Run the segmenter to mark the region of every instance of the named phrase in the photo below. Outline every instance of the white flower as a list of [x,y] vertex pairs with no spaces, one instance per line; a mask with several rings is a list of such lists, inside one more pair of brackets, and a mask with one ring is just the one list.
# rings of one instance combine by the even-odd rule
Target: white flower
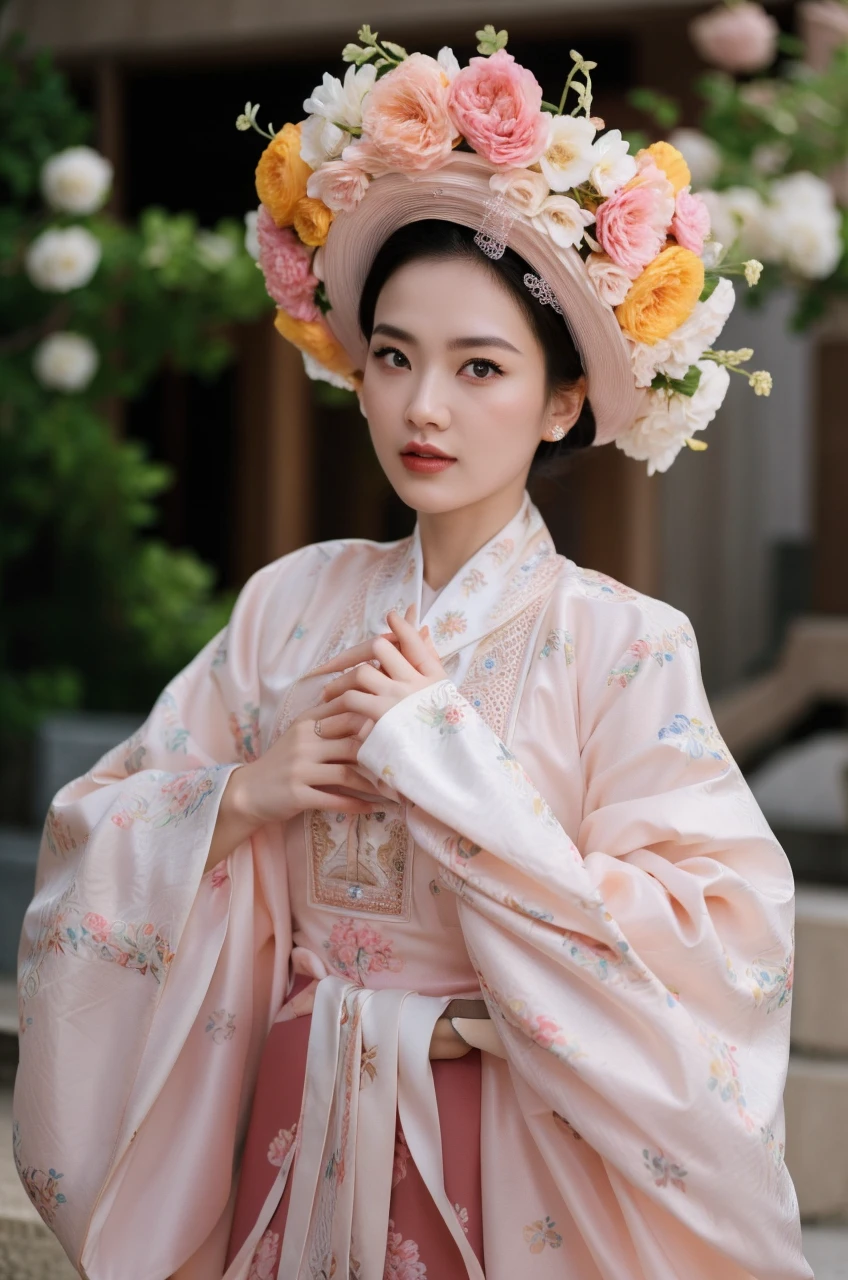
[[706,269],[712,269],[718,266],[725,256],[725,249],[723,244],[718,240],[711,236],[705,243],[701,256]]
[[550,188],[555,192],[564,192],[587,181],[596,159],[593,144],[596,132],[594,125],[585,117],[558,116],[552,119],[547,149],[540,159],[539,164]]
[[542,174],[526,168],[514,168],[508,170],[494,173],[490,176],[489,183],[491,189],[501,193],[527,217],[534,217],[539,211],[550,192],[548,181]]
[[670,394],[665,391],[649,391],[646,396],[647,408],[629,430],[617,438],[615,443],[627,456],[648,462],[648,475],[666,471],[689,438],[706,427],[715,415],[724,399],[729,383],[729,374],[727,369],[708,360],[697,361],[702,377],[698,388],[692,397],[677,393]]
[[585,227],[594,221],[594,214],[584,209],[571,197],[563,195],[550,195],[542,202],[538,215],[532,218],[533,225],[542,232],[549,235],[560,248],[578,247],[582,241]]
[[608,198],[636,175],[637,167],[635,159],[628,154],[629,142],[623,141],[620,130],[610,130],[593,143],[593,163],[590,173],[590,180],[600,194]]
[[320,115],[311,115],[302,124],[300,154],[302,160],[314,170],[329,160],[338,159],[344,149],[351,142],[351,135]]
[[725,325],[735,303],[735,292],[730,279],[721,278],[712,294],[706,301],[697,303],[691,315],[669,337],[651,345],[630,341],[631,362],[637,387],[649,387],[658,372],[664,373],[673,378],[683,378],[691,366],[697,363],[705,350],[712,346]]
[[316,115],[335,123],[345,130],[362,128],[362,101],[376,80],[376,68],[369,62],[361,67],[349,66],[343,82],[328,73],[324,73],[322,82],[303,103],[304,109],[308,114]]
[[335,387],[347,390],[355,390],[355,384],[349,379],[328,369],[306,352],[302,351],[303,364],[306,372],[310,379],[318,381],[324,381]]
[[110,161],[88,146],[74,146],[61,151],[46,161],[42,168],[40,177],[42,193],[51,207],[57,210],[77,214],[91,214],[100,209],[105,201],[113,179],[113,166]]
[[63,229],[49,229],[41,233],[28,247],[25,257],[26,270],[33,284],[43,290],[53,292],[65,292],[88,284],[98,267],[102,251],[99,240],[83,227],[70,227]]
[[232,243],[227,237],[208,230],[200,229],[196,235],[195,245],[198,258],[208,270],[217,271],[231,261],[235,253],[235,249]]
[[769,143],[760,145],[753,150],[751,157],[751,165],[755,173],[764,176],[769,176],[780,171],[786,162],[791,151],[790,147],[784,143]]
[[451,83],[460,70],[459,63],[451,48],[446,45],[439,50],[437,57],[438,62],[447,76]]
[[633,282],[628,274],[604,253],[591,253],[586,260],[586,269],[593,286],[600,300],[613,308],[623,302]]
[[738,241],[750,255],[758,254],[763,242],[763,225],[766,215],[766,208],[762,199],[754,189],[745,187],[733,187],[721,192],[705,191],[700,193],[709,210],[713,238],[727,246],[732,246]]
[[245,229],[245,235],[244,244],[246,252],[256,261],[258,261],[259,253],[259,247],[257,229],[257,224],[259,209],[249,211],[244,215]]
[[841,220],[830,185],[810,172],[800,170],[773,182],[761,225],[762,257],[767,261],[785,262],[794,272],[806,278],[825,278],[834,270],[842,254],[840,231]]
[[717,176],[721,168],[721,151],[715,142],[699,130],[690,128],[680,128],[673,131],[667,141],[682,154],[689,168],[693,188],[709,187]]
[[33,367],[37,378],[42,385],[51,389],[68,392],[83,391],[93,379],[99,365],[99,354],[93,343],[85,336],[72,332],[55,332],[39,343],[33,355]]

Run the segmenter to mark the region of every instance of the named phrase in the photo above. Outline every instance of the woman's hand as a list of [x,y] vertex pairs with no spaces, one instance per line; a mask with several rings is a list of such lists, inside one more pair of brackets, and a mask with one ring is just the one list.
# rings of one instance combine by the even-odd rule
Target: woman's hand
[[[378,636],[346,651],[315,670],[314,675],[340,670],[344,673],[325,686],[323,693],[325,704],[314,713],[322,722],[338,715],[357,714],[366,722],[361,735],[363,741],[375,722],[409,695],[447,678],[427,628],[417,631],[410,620],[414,615],[414,606],[410,606],[404,619],[393,609],[387,618],[393,637]],[[374,659],[380,664],[379,669],[373,665]]]

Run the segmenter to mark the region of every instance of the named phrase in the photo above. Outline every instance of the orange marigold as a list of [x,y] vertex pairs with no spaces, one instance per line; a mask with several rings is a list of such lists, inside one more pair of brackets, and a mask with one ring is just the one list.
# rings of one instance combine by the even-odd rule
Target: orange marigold
[[316,247],[325,244],[334,214],[321,200],[305,195],[298,200],[294,210],[293,227],[300,240],[306,245]]
[[295,319],[282,309],[278,309],[275,319],[275,327],[282,336],[300,350],[305,352],[327,369],[344,377],[351,377],[354,372],[354,366],[347,353],[331,332],[323,320],[303,321]]
[[614,309],[622,330],[637,341],[651,345],[669,336],[690,316],[704,288],[704,263],[695,253],[678,245],[673,245],[663,250],[633,282],[624,301]]
[[300,158],[301,128],[299,124],[286,123],[264,150],[256,169],[256,188],[260,201],[269,211],[278,227],[286,227],[292,224],[298,201],[306,195],[306,183],[313,170]]
[[637,153],[637,157],[643,154],[649,155],[659,169],[663,171],[673,186],[675,195],[685,187],[691,184],[691,176],[689,168],[682,154],[670,144],[664,141],[660,141],[652,144],[647,148]]

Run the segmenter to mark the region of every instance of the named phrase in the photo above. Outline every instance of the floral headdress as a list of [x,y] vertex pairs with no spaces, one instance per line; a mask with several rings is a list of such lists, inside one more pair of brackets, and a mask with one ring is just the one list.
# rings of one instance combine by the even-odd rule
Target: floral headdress
[[[343,81],[328,73],[304,104],[306,120],[265,132],[257,122],[258,105],[248,103],[236,123],[240,130],[254,129],[269,140],[255,172],[260,209],[250,217],[258,262],[277,308],[276,328],[302,352],[309,376],[352,388],[359,384],[354,331],[342,311],[340,275],[334,283],[328,270],[344,219],[380,221],[383,201],[399,201],[399,174],[414,183],[438,182],[460,174],[486,185],[475,241],[495,260],[517,239],[547,265],[544,274],[528,273],[524,281],[536,297],[562,311],[580,349],[598,424],[596,444],[612,439],[628,456],[647,461],[649,474],[667,469],[682,447],[705,448],[694,436],[709,424],[725,397],[731,371],[746,376],[757,395],[770,394],[771,376],[743,368],[754,352],[713,349],[735,301],[730,275],[744,275],[749,287],[759,280],[760,262],[723,263],[711,237],[709,209],[692,190],[689,170],[681,152],[659,141],[631,156],[623,135],[592,113],[591,73],[597,65],[571,50],[571,65],[559,103],[546,102],[535,76],[506,52],[507,33],[488,26],[478,33],[478,54],[463,68],[447,46],[434,58],[382,40],[365,25],[341,54],[349,66]],[[597,411],[603,384],[617,361],[618,385],[629,388],[625,415]],[[406,211],[395,215],[397,226],[421,216],[422,203],[406,195]],[[605,347],[603,376],[595,345]]]

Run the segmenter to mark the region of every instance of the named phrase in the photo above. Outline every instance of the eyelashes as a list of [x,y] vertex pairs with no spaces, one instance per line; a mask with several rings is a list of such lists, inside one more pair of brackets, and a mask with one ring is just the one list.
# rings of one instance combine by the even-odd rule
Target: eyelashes
[[[381,360],[385,355],[393,354],[398,356],[407,363],[404,365],[389,363],[387,367],[394,368],[409,367],[409,362],[405,354],[396,347],[385,346],[373,351],[374,359]],[[485,367],[497,376],[503,376],[504,370],[497,362],[491,359],[477,357],[465,362],[462,368],[470,366],[478,366]],[[476,377],[472,379],[480,382],[493,380],[492,377]]]

